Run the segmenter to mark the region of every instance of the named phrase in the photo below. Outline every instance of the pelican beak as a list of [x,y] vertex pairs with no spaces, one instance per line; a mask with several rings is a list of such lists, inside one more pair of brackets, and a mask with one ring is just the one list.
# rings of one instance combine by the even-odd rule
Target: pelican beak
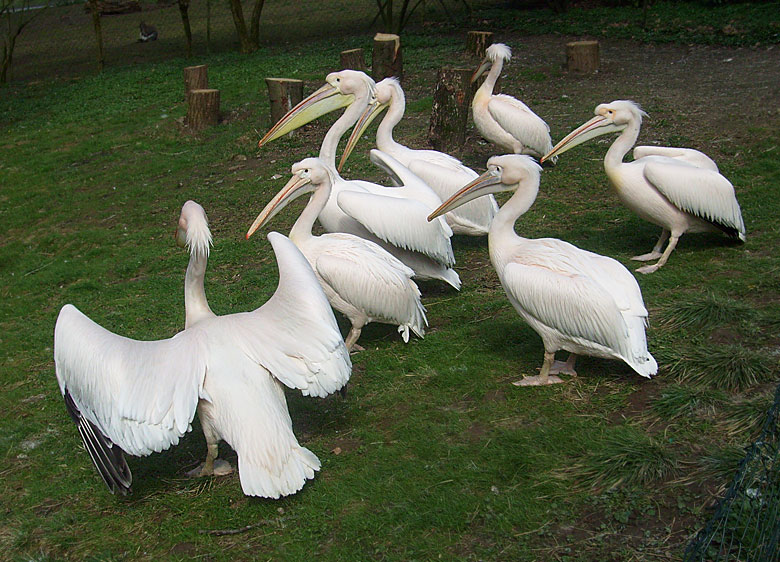
[[330,84],[326,84],[295,106],[272,127],[258,143],[259,147],[288,133],[330,112],[347,106],[354,101],[354,95],[341,93],[338,89]]
[[356,124],[346,144],[340,161],[338,167],[338,171],[341,172],[343,166],[351,153],[354,149],[360,138],[375,118],[385,109],[389,107],[389,103],[383,104],[375,101],[366,108]]
[[502,183],[500,173],[497,169],[493,168],[484,173],[462,188],[439,206],[435,211],[428,216],[428,222],[462,205],[479,197],[486,195],[505,191],[509,188]]
[[287,183],[274,197],[261,212],[250,227],[246,234],[246,239],[249,239],[254,232],[264,225],[288,204],[300,196],[315,189],[309,177],[302,177],[296,174]]
[[492,65],[492,61],[488,59],[484,59],[480,65],[475,71],[472,75],[470,81],[473,85],[473,83],[480,78],[479,77],[490,69]]
[[540,159],[540,163],[564,152],[595,137],[610,133],[622,131],[626,126],[617,125],[602,115],[597,115],[571,132],[553,147],[554,148]]

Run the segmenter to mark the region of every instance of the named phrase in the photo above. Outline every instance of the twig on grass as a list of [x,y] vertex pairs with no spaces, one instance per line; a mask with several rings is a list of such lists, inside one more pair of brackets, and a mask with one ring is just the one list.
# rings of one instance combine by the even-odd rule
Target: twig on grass
[[204,534],[216,536],[222,536],[233,535],[243,533],[258,527],[265,525],[279,524],[280,527],[284,527],[283,522],[286,518],[279,518],[277,519],[264,519],[254,524],[246,525],[246,526],[234,529],[216,529],[212,530],[204,529],[199,530],[199,534]]

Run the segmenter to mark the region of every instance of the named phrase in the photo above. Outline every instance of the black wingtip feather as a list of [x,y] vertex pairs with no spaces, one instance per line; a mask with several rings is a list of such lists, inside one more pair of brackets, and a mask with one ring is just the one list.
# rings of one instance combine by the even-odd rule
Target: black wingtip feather
[[67,410],[77,427],[86,449],[93,463],[104,482],[112,493],[124,495],[131,493],[132,474],[126,462],[122,449],[105,437],[99,428],[83,417],[70,394],[66,388],[64,398]]

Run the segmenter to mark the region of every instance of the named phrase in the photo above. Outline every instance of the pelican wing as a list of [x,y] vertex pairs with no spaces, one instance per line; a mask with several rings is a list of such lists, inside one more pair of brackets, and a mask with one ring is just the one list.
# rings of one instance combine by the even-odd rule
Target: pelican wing
[[543,324],[565,335],[597,343],[625,356],[630,356],[630,346],[628,342],[628,329],[619,309],[612,297],[602,287],[587,276],[571,271],[557,270],[514,262],[507,265],[504,271],[504,287],[519,304],[524,311]]
[[408,322],[424,331],[426,325],[425,310],[419,301],[420,293],[416,285],[410,278],[415,274],[411,269],[373,242],[342,234],[326,234],[321,237],[340,240],[337,253],[324,252],[317,257],[315,267],[321,278],[346,300],[358,308],[365,311],[371,318],[397,321],[401,324]]
[[490,98],[488,105],[488,110],[490,114],[503,128],[524,145],[541,155],[545,154],[553,149],[549,131],[549,126],[524,103],[510,96],[504,95],[495,95]]
[[208,413],[214,416],[222,436],[238,453],[238,470],[243,492],[247,495],[276,498],[294,493],[302,488],[307,479],[311,479],[320,467],[319,459],[310,451],[299,444],[293,432],[283,389],[280,383],[263,368],[244,355],[234,353],[230,347],[220,346],[214,350],[215,356],[206,384],[207,391],[216,404],[229,404],[230,408],[215,408]]
[[157,341],[138,341],[119,336],[101,327],[71,305],[65,305],[60,312],[55,329],[54,353],[56,374],[61,392],[68,395],[78,413],[106,438],[132,455],[145,455],[163,450],[178,443],[180,437],[189,430],[202,390],[206,364],[200,331],[184,331],[169,339]]
[[343,387],[348,381],[351,371],[351,361],[331,308],[311,267],[306,259],[288,238],[276,232],[272,232],[267,236],[275,251],[279,272],[279,283],[274,295],[261,307],[252,312],[233,315],[219,319],[229,324],[228,328],[235,343],[250,357],[290,388],[300,389],[304,395],[323,397]]
[[430,186],[422,179],[390,154],[373,148],[370,152],[370,158],[373,163],[388,173],[398,187],[394,189],[382,189],[381,193],[375,193],[379,195],[387,195],[414,199],[434,209],[441,205],[442,200]]
[[452,232],[443,219],[428,222],[427,217],[434,209],[416,200],[354,191],[341,191],[336,198],[340,208],[379,238],[396,246],[421,253],[440,263],[451,267],[455,262],[450,240]]
[[694,149],[670,147],[650,146],[636,146],[633,151],[634,160],[649,156],[658,156],[672,158],[692,165],[696,167],[719,172],[717,164],[705,154],[699,151]]
[[677,164],[668,160],[664,162],[654,161],[647,162],[644,168],[644,177],[677,207],[717,226],[730,235],[745,240],[745,227],[733,187],[730,181],[717,172],[684,164]]

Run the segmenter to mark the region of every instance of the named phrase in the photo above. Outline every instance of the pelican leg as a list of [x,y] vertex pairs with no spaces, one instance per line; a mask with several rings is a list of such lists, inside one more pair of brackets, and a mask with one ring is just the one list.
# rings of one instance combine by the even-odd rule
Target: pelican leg
[[650,253],[632,257],[631,259],[637,261],[649,261],[657,259],[661,257],[662,255],[661,249],[666,242],[670,235],[670,231],[664,228],[656,244]]
[[207,403],[202,401],[199,405],[199,415],[207,445],[207,452],[206,461],[191,471],[187,472],[187,476],[191,477],[212,476],[222,476],[230,474],[233,470],[230,464],[226,461],[217,458],[218,454],[218,444],[220,439],[219,435],[212,426],[209,420],[210,409]]
[[577,358],[576,354],[570,353],[568,357],[566,362],[554,360],[549,372],[549,374],[553,375],[562,373],[567,374],[573,377],[577,376],[574,366]]
[[360,326],[353,324],[347,337],[345,341],[346,348],[350,353],[353,352],[364,351],[364,348],[360,346],[356,343],[361,333],[362,329],[362,325]]
[[549,352],[545,351],[543,364],[539,375],[525,377],[518,381],[511,383],[516,386],[540,386],[559,383],[563,383],[562,379],[554,375],[550,376],[551,368],[554,362],[554,352]]
[[638,272],[644,274],[648,274],[656,271],[662,267],[667,261],[672,252],[675,248],[679,239],[679,235],[672,234],[669,240],[669,242],[665,250],[659,260],[654,264],[641,267],[636,270]]

